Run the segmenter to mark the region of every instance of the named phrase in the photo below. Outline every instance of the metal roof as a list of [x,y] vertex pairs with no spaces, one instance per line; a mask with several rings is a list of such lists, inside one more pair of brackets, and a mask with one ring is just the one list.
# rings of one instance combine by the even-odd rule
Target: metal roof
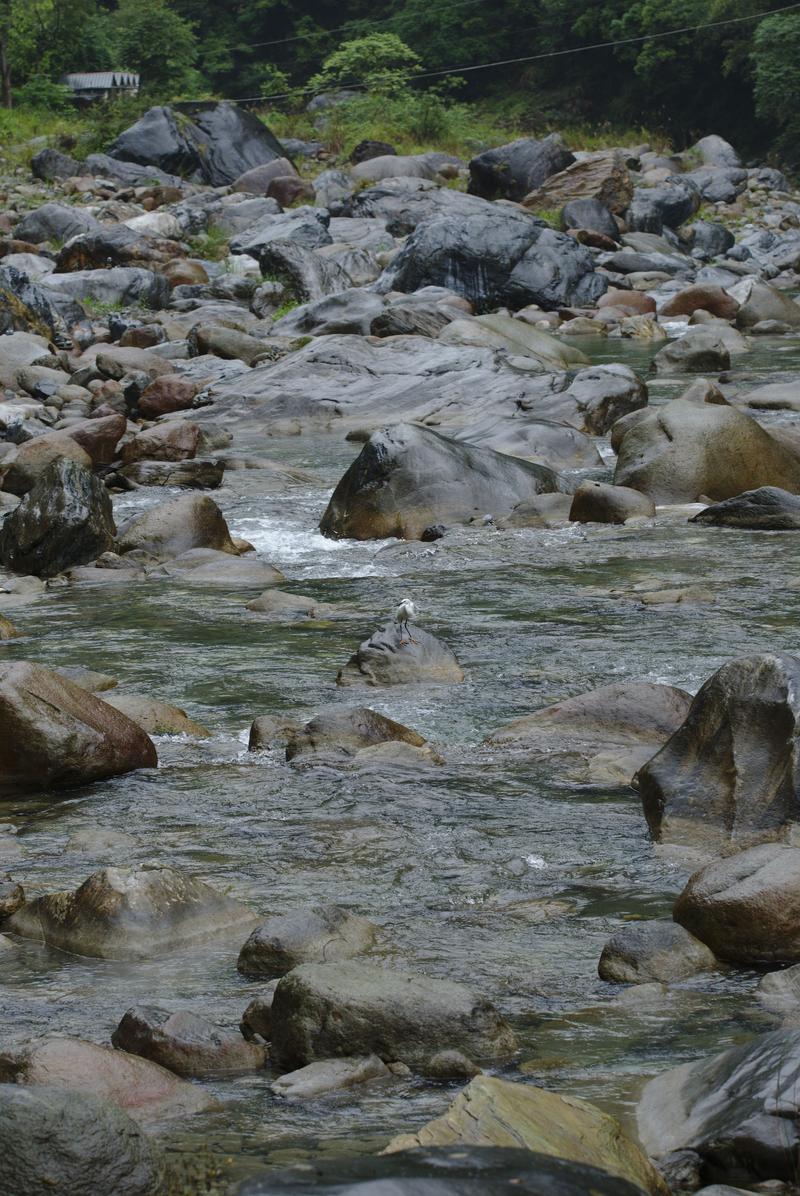
[[63,78],[63,82],[74,90],[104,90],[116,88],[133,88],[139,85],[139,74],[123,71],[111,71],[109,72],[100,72],[67,74]]

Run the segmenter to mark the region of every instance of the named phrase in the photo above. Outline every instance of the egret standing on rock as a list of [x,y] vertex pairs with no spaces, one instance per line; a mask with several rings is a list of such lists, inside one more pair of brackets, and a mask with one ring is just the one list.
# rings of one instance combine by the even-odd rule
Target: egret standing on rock
[[403,635],[403,628],[409,640],[399,639],[399,645],[403,645],[407,643],[419,643],[410,634],[409,622],[418,618],[419,614],[415,605],[411,599],[406,598],[402,600],[395,610],[393,617],[394,623],[398,626],[400,634]]

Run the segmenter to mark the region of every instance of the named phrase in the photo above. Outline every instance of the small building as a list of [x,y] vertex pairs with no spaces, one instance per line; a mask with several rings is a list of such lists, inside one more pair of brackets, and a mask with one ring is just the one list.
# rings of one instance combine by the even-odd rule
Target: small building
[[125,71],[106,71],[102,72],[76,73],[66,74],[61,81],[64,85],[70,88],[76,101],[82,103],[109,100],[121,95],[138,95],[140,76],[136,73]]

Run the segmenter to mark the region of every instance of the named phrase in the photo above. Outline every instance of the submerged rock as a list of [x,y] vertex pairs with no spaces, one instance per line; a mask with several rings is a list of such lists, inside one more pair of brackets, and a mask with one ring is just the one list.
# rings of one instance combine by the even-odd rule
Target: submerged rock
[[522,1145],[531,1150],[572,1162],[601,1167],[605,1171],[626,1180],[654,1196],[666,1196],[668,1189],[642,1150],[626,1136],[615,1119],[588,1102],[524,1084],[481,1075],[475,1078],[458,1096],[443,1116],[429,1123],[416,1133],[401,1135],[390,1142],[387,1152],[456,1145],[464,1147]]
[[193,720],[181,709],[164,702],[141,695],[116,692],[105,695],[104,701],[124,714],[150,735],[184,735],[199,738],[208,738],[211,732]]
[[251,910],[200,881],[172,868],[145,869],[111,866],[95,873],[74,891],[56,892],[27,902],[6,925],[8,930],[72,954],[111,959],[145,959],[169,950],[176,950],[252,924],[257,919]]
[[280,1077],[271,1084],[271,1090],[275,1095],[293,1099],[312,1099],[330,1092],[350,1088],[378,1079],[390,1079],[392,1074],[383,1062],[375,1055],[369,1056],[333,1059],[314,1062]]
[[416,626],[412,626],[407,638],[397,624],[390,623],[363,642],[337,675],[337,684],[341,686],[358,685],[384,686],[411,683],[458,683],[464,680],[464,674],[453,652],[444,642]]
[[757,489],[748,491],[707,507],[689,521],[695,523],[757,530],[776,531],[800,530],[800,498],[785,490],[772,486],[762,486]]
[[418,747],[425,746],[426,740],[416,732],[366,707],[346,708],[334,707],[316,716],[301,729],[296,730],[287,744],[286,755],[287,760],[323,757],[326,761],[331,757],[352,758],[359,750],[382,743],[398,741]]
[[376,1054],[386,1062],[400,1060],[411,1066],[421,1066],[440,1049],[458,1049],[475,1058],[499,1058],[514,1051],[516,1037],[494,1006],[463,985],[365,963],[346,962],[302,965],[279,981],[272,1006],[272,1054],[283,1067],[299,1067],[323,1058]]
[[119,1050],[144,1058],[180,1076],[212,1076],[247,1073],[264,1068],[266,1060],[265,1048],[244,1040],[241,1034],[221,1029],[195,1013],[186,1010],[174,1012],[150,1006],[135,1006],[126,1012],[111,1038],[113,1046]]
[[368,952],[375,942],[377,930],[373,923],[342,908],[332,905],[303,908],[271,918],[254,930],[240,951],[236,966],[241,974],[271,979],[285,975],[294,968],[307,963],[325,963],[351,959]]
[[603,948],[598,967],[599,978],[608,981],[635,984],[644,984],[654,981],[667,982],[684,979],[704,971],[714,970],[718,965],[715,957],[709,949],[681,926],[666,919],[630,923],[614,933]]

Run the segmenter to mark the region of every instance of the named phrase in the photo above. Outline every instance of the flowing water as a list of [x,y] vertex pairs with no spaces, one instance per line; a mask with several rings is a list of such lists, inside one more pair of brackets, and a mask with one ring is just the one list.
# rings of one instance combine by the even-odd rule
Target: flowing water
[[[688,873],[686,863],[653,849],[634,790],[580,784],[563,757],[533,763],[482,743],[492,729],[554,701],[617,679],[641,678],[695,689],[730,656],[768,650],[800,651],[800,553],[795,536],[694,527],[677,511],[648,526],[530,530],[463,529],[434,544],[331,542],[315,530],[332,486],[359,449],[335,437],[261,441],[251,435],[233,448],[312,469],[320,481],[265,494],[260,470],[230,471],[216,496],[232,528],[287,574],[287,587],[343,609],[342,619],[276,624],[244,609],[253,592],[193,586],[177,579],[53,588],[36,602],[8,610],[25,638],[2,644],[2,653],[54,666],[81,665],[115,675],[125,688],[175,702],[214,732],[208,741],[159,738],[160,768],[47,798],[0,803],[0,862],[33,893],[74,887],[103,864],[167,865],[185,869],[268,914],[315,902],[337,902],[369,915],[381,928],[380,956],[388,963],[471,983],[510,1015],[522,1048],[503,1073],[583,1096],[627,1118],[643,1077],[750,1035],[767,1024],[752,996],[755,977],[740,973],[708,975],[655,995],[599,982],[595,967],[605,940],[625,919],[666,916]],[[239,939],[133,964],[74,958],[25,941],[0,961],[0,1009],[5,1041],[53,1030],[105,1042],[126,1009],[136,1001],[196,1010],[233,1027],[260,985],[236,974]],[[317,1152],[376,1150],[395,1132],[417,1127],[449,1104],[455,1086],[407,1079],[302,1104],[274,1097],[264,1074],[208,1084],[223,1103],[220,1111],[162,1127],[170,1150],[224,1157],[229,1175]],[[260,714],[306,715],[335,702],[367,704],[427,735],[447,760],[441,768],[346,771],[290,768],[279,751],[247,753],[247,727]],[[462,686],[356,691],[333,684],[337,669],[406,593],[420,605],[426,627],[452,645],[467,674]],[[741,367],[775,380],[800,368],[800,338],[761,341]],[[688,586],[714,590],[715,602],[647,607],[617,591]],[[645,371],[653,348],[600,341],[595,360],[624,360]],[[71,837],[84,832],[125,832],[116,844],[75,847]],[[118,518],[164,495],[145,491],[118,500]],[[676,392],[667,381],[652,387],[655,401]]]

